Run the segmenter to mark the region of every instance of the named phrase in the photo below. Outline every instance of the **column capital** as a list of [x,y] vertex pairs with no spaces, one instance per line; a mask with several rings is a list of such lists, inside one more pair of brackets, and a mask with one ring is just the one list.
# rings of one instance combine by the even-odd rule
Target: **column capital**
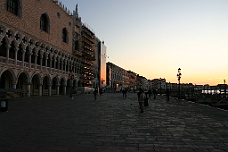
[[48,51],[44,53],[46,59],[48,59],[48,56],[50,52]]
[[41,58],[43,58],[44,52],[43,48],[42,50],[41,48],[40,53]]
[[54,55],[53,53],[49,53],[50,55],[51,60]]

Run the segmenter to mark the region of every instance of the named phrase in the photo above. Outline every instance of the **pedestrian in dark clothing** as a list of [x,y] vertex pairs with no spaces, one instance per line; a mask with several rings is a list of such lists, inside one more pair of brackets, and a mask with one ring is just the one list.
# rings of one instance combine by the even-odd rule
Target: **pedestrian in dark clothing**
[[93,93],[94,94],[94,98],[96,101],[97,97],[98,92],[96,88]]
[[126,99],[127,95],[127,90],[125,89],[123,89],[122,94],[123,92],[123,97],[125,97]]
[[139,98],[140,112],[141,113],[145,112],[144,111],[144,106],[145,94],[143,90],[141,90]]
[[151,97],[152,93],[152,91],[150,90],[148,90],[149,98]]
[[148,95],[149,97],[148,92],[146,92],[145,95],[144,102],[144,106],[148,106],[149,104],[149,100]]
[[154,99],[156,99],[157,93],[156,89],[153,89]]
[[170,95],[170,90],[168,89],[166,89],[166,95],[167,101],[169,101]]

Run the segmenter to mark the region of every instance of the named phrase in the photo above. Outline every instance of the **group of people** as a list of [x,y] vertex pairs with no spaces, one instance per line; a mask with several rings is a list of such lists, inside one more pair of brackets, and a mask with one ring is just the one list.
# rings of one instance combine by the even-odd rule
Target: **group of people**
[[[144,106],[148,106],[149,104],[149,99],[152,95],[152,94],[154,95],[154,99],[158,98],[157,97],[157,91],[155,89],[152,91],[150,90],[146,92],[143,91],[143,89],[140,89],[138,93],[137,93],[139,105],[140,113],[143,113],[144,111]],[[128,90],[124,89],[120,91],[123,93],[123,97],[126,98],[127,96],[127,91]],[[167,101],[169,101],[170,93],[169,89],[166,90],[166,95]],[[96,101],[97,97],[98,91],[96,88],[93,93],[94,94],[94,98]],[[99,94],[102,95],[102,90],[101,91],[100,89]]]
[[[139,105],[140,113],[143,113],[144,111],[144,106],[148,106],[149,104],[149,98],[151,97],[152,93],[152,92],[150,89],[148,92],[144,92],[141,88],[138,93],[137,93]],[[168,89],[166,89],[166,96],[168,102],[169,100],[170,94],[170,90]],[[153,91],[154,99],[156,99],[157,95],[157,91],[154,89]]]

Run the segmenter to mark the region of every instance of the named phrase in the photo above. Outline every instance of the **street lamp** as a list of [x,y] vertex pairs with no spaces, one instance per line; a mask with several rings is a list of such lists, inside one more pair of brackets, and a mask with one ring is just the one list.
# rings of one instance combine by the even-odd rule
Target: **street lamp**
[[180,100],[181,96],[180,83],[181,75],[182,77],[181,70],[179,67],[178,71],[177,76],[179,84],[179,97],[178,97]]

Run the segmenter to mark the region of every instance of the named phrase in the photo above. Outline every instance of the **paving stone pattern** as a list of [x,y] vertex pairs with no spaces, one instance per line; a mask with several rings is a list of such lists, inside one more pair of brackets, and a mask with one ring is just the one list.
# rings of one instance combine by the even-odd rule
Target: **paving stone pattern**
[[166,152],[174,151],[181,152],[228,152],[228,111],[222,110],[212,107],[193,103],[182,100],[177,100],[172,98],[168,103],[163,96],[158,96],[157,100],[150,99],[149,107],[145,107],[145,113],[140,113],[136,94],[128,93],[127,98],[123,98],[121,93],[107,93],[98,97],[97,101],[93,100],[93,95],[83,95],[75,96],[73,100],[68,96],[35,97],[20,99],[15,99],[9,102],[9,112],[4,113],[0,113],[0,152],[129,152],[147,151]]

